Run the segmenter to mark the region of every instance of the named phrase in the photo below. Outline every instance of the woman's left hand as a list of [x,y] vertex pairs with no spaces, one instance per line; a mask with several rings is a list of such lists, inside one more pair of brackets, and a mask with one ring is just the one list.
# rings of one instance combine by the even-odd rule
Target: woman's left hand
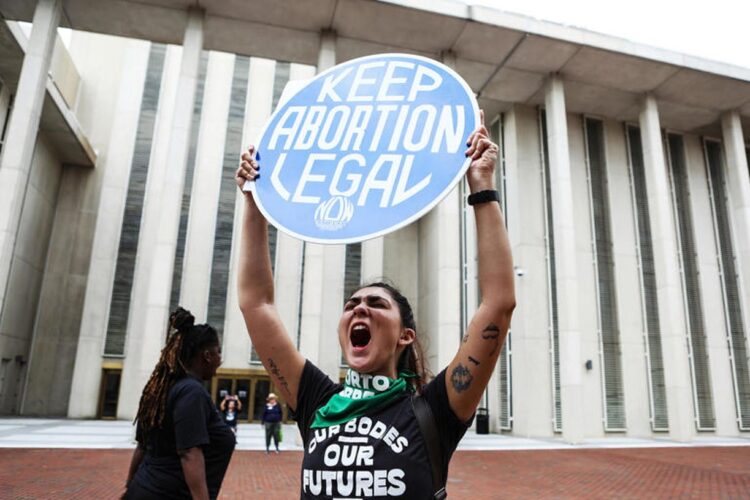
[[480,125],[469,137],[467,141],[468,148],[464,154],[472,159],[470,166],[466,174],[467,180],[471,193],[473,193],[484,190],[490,190],[495,189],[493,175],[498,156],[498,146],[489,139],[489,133],[484,124],[484,112],[480,109]]

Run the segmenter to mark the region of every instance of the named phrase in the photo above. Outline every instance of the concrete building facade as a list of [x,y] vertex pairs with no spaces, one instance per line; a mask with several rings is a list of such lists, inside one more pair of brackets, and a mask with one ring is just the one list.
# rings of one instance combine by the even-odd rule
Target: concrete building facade
[[[244,419],[254,421],[271,384],[250,343],[238,308],[235,288],[241,199],[232,179],[241,149],[256,140],[288,81],[308,78],[338,62],[375,52],[410,52],[441,60],[459,72],[475,91],[501,153],[496,179],[513,247],[518,304],[507,341],[482,405],[489,410],[491,431],[539,437],[560,435],[570,443],[611,434],[690,441],[702,434],[750,437],[750,174],[750,71],[459,2],[349,0],[260,2],[165,0],[8,1],[0,3],[0,125],[0,414],[133,419],[142,389],[164,345],[168,313],[179,303],[221,331],[225,362],[210,386],[213,396],[235,392],[245,401]],[[452,358],[479,299],[473,215],[462,183],[423,219],[386,236],[354,245],[324,246],[305,243],[269,228],[278,306],[286,328],[304,355],[333,377],[341,376],[341,356],[334,332],[345,296],[361,283],[383,277],[393,280],[413,303],[432,372],[439,372]],[[57,35],[58,26],[73,28],[66,46]]]

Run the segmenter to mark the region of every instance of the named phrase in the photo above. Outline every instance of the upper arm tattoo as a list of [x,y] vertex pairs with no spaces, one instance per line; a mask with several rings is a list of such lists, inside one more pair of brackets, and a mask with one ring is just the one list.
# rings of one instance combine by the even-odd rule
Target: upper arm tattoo
[[283,375],[281,374],[280,370],[272,358],[268,358],[268,362],[271,374],[275,376],[281,385],[287,397],[291,397],[291,393],[289,388],[288,383]]
[[453,369],[451,376],[451,382],[455,390],[459,393],[469,388],[474,378],[468,368],[460,363]]
[[483,331],[481,335],[483,340],[493,340],[494,344],[490,353],[491,357],[500,346],[500,330],[494,323],[490,323]]

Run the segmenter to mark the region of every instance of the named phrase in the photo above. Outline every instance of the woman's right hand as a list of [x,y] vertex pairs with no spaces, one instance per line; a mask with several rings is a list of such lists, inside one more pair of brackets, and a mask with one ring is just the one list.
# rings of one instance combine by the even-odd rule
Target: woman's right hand
[[260,175],[259,171],[260,167],[256,159],[254,157],[255,149],[252,144],[248,149],[248,150],[242,153],[240,165],[235,174],[235,180],[241,191],[246,181],[255,181]]

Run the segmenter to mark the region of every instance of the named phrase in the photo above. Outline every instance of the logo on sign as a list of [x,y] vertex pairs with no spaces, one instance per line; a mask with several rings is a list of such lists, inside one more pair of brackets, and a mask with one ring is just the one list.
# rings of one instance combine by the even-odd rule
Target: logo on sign
[[336,196],[319,204],[315,214],[315,222],[318,227],[324,230],[329,230],[334,231],[341,228],[352,219],[354,208],[353,204],[344,196]]
[[430,59],[402,54],[388,54],[357,59],[334,67],[310,80],[277,108],[265,128],[256,148],[262,155],[263,176],[254,184],[256,201],[266,217],[279,228],[304,240],[321,243],[353,243],[388,233],[417,219],[439,202],[460,179],[471,161],[464,157],[466,139],[479,123],[476,101],[467,84],[452,70]]

